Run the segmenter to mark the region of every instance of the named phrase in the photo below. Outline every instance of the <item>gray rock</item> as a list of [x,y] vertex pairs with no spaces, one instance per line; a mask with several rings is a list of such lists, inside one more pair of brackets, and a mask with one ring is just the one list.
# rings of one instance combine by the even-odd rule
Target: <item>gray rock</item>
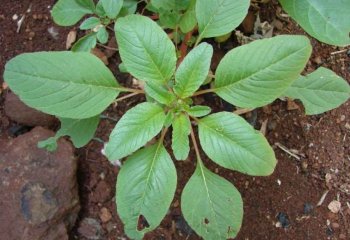
[[36,110],[26,105],[12,92],[7,92],[5,100],[5,112],[7,116],[12,120],[20,124],[27,126],[40,126],[49,127],[54,125],[57,121],[55,117]]
[[68,231],[74,226],[80,208],[76,178],[77,161],[74,155],[74,149],[70,143],[64,139],[58,140],[58,148],[56,152],[50,153],[42,149],[37,148],[37,142],[48,138],[54,135],[54,133],[41,127],[36,127],[32,131],[11,140],[7,141],[0,140],[0,239],[17,240],[61,240],[68,239]]
[[78,229],[78,232],[81,236],[86,238],[90,240],[101,240],[103,237],[104,232],[101,226],[99,221],[93,218],[84,218],[81,222]]

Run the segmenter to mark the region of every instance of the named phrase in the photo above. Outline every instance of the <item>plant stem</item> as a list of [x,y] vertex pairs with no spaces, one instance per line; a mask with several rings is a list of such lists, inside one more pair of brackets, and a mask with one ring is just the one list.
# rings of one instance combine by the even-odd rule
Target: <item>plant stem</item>
[[210,89],[212,88],[209,89],[201,90],[194,93],[192,96],[197,96],[208,93],[211,93],[215,91],[215,89]]
[[115,48],[103,45],[103,44],[98,43],[98,46],[102,47],[106,49],[116,51],[120,51],[116,48]]
[[124,92],[140,93],[141,94],[145,93],[144,90],[138,89],[128,88],[122,87],[118,87],[115,89],[123,92]]
[[160,140],[159,138],[159,143],[162,143],[163,142],[168,129],[169,128],[163,128],[162,132],[161,133]]
[[178,61],[177,65],[181,65],[180,64],[183,60],[187,54],[188,45],[187,44],[188,42],[191,38],[194,30],[193,30],[189,32],[185,35],[185,36],[180,47],[180,51],[181,55]]
[[198,159],[200,159],[200,154],[197,142],[193,129],[192,125],[191,127],[191,137],[195,151],[197,158]]
[[133,92],[133,93],[126,95],[116,99],[114,102],[115,103],[116,103],[129,98],[134,96],[140,94],[139,92]]

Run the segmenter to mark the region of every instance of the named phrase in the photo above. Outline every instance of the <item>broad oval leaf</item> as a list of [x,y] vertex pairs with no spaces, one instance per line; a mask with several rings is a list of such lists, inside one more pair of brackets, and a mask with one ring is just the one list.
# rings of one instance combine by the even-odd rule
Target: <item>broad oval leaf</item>
[[322,0],[324,1],[316,0],[279,0],[281,3],[285,11],[307,32],[312,36],[321,41],[328,44],[340,46],[345,46],[350,44],[350,1],[346,0]]
[[274,152],[265,138],[260,132],[256,130],[241,117],[232,113],[226,112],[220,112],[208,116],[202,119],[198,122],[199,126],[199,135],[201,146],[208,157],[221,166],[247,174],[255,176],[265,176],[269,175],[273,172],[276,165],[276,160]]
[[181,114],[177,116],[176,116],[172,124],[173,129],[172,136],[172,147],[174,155],[177,160],[186,160],[189,154],[190,149],[189,142],[189,136],[191,129],[191,124],[190,120],[187,115]]
[[248,0],[197,0],[196,7],[196,16],[198,21],[199,31],[199,39],[220,36],[228,33],[234,30],[244,19],[248,12],[250,1]]
[[96,26],[101,24],[100,19],[96,17],[91,17],[89,18],[88,18],[82,22],[79,28],[82,30],[86,30],[95,28]]
[[310,115],[323,113],[339,106],[348,100],[350,96],[350,86],[345,80],[338,76],[332,71],[328,69],[321,67],[314,72],[306,76],[300,76],[287,90],[284,95],[285,95],[291,98],[300,99],[305,107],[306,114]]
[[62,26],[70,26],[76,24],[84,15],[88,14],[92,14],[93,12],[89,6],[90,5],[78,4],[80,3],[76,0],[59,0],[54,6],[52,10],[52,16],[55,23]]
[[97,42],[97,34],[94,32],[92,32],[88,34],[79,39],[72,47],[71,50],[74,52],[90,52],[96,46]]
[[177,95],[182,98],[190,97],[203,83],[206,79],[209,71],[211,60],[213,54],[213,50],[212,46],[206,43],[201,43],[188,54],[178,68],[175,75],[175,83],[174,90]]
[[100,27],[98,31],[96,36],[100,43],[105,44],[108,42],[109,34],[107,30],[106,31],[106,27],[102,26],[104,27]]
[[118,15],[120,11],[123,6],[123,0],[100,0],[104,9],[104,10],[109,18],[111,19],[115,19]]
[[99,116],[95,116],[95,117],[83,119],[76,119],[60,118],[61,126],[55,136],[43,141],[39,142],[38,146],[42,148],[46,148],[47,150],[52,151],[56,150],[57,146],[57,141],[60,137],[65,136],[69,136],[75,147],[78,148],[85,146],[93,137],[97,128],[100,118]]
[[154,137],[160,132],[163,126],[166,117],[164,112],[161,107],[154,103],[145,102],[140,104],[126,112],[116,125],[111,134],[109,141],[105,147],[105,151],[106,155],[111,162],[118,160],[132,153],[144,145]]
[[131,15],[118,19],[115,26],[116,30],[116,37],[118,42],[119,50],[122,60],[129,72],[138,79],[146,81],[152,81],[165,83],[171,78],[174,73],[176,65],[176,59],[175,47],[165,32],[153,21],[147,17],[136,15]]
[[255,108],[263,106],[270,103],[282,95],[282,94],[300,74],[307,62],[311,54],[312,48],[307,37],[301,36],[283,36],[283,35],[268,39],[258,40],[246,45],[231,50],[220,62],[215,75],[215,92],[223,99],[236,106],[243,108]]
[[[144,234],[156,228],[167,213],[175,193],[177,181],[176,170],[174,165],[168,153],[161,142],[156,144],[142,149],[130,156],[122,167],[118,175],[116,190],[116,200],[118,213],[125,226],[124,228],[127,235],[132,239],[142,239]],[[138,229],[139,221],[139,217],[147,222],[149,226],[142,229]]]
[[98,115],[108,107],[119,94],[118,83],[109,69],[104,65],[102,61],[90,53],[56,52],[39,52],[35,53],[28,53],[22,54],[14,58],[6,64],[5,68],[4,79],[8,84],[12,91],[17,94],[24,103],[43,112],[64,118],[81,119],[92,117]]
[[239,231],[242,223],[243,215],[243,204],[241,196],[237,189],[229,182],[225,179],[209,171],[199,159],[196,169],[183,191],[181,199],[181,207],[184,217],[190,226],[201,236],[206,239],[224,240],[234,238]]

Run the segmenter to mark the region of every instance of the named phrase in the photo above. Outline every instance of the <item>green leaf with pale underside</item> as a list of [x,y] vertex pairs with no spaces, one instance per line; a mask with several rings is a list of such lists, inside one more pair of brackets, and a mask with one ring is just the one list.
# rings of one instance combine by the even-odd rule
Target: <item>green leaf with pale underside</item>
[[223,35],[228,33],[234,30],[244,19],[248,12],[248,9],[250,4],[249,0],[209,0],[197,0],[196,7],[196,15],[198,22],[200,36],[199,34],[199,39],[214,37]]
[[12,91],[17,94],[24,103],[31,107],[46,113],[58,116],[63,118],[82,119],[96,116],[106,109],[114,100],[118,96],[119,92],[118,83],[111,72],[100,59],[89,53],[57,52],[39,52],[35,53],[28,53],[22,54],[14,58],[6,64],[5,68],[4,79],[8,84]]
[[350,0],[281,0],[280,1],[284,9],[304,30],[317,39],[325,43],[338,46],[345,46],[350,44]]
[[107,144],[105,148],[106,155],[111,162],[118,160],[132,153],[144,145],[159,133],[163,126],[166,117],[164,112],[161,107],[154,103],[145,102],[140,104],[126,112],[116,125],[110,136],[109,142]]
[[241,226],[243,217],[243,204],[241,196],[237,189],[229,182],[225,179],[211,172],[205,167],[199,158],[196,169],[183,191],[181,199],[181,209],[185,219],[191,227],[195,230],[197,234],[206,239],[224,240],[234,238],[237,234]]
[[266,176],[271,174],[274,170],[276,163],[274,152],[265,138],[260,132],[256,130],[241,117],[232,113],[226,112],[220,112],[208,116],[199,120],[199,137],[202,148],[209,158],[221,166],[247,174],[255,176]]
[[84,15],[93,13],[93,11],[86,5],[80,4],[75,0],[59,0],[54,6],[52,10],[52,17],[56,24],[63,26],[70,26],[76,24]]
[[350,96],[350,88],[348,83],[343,79],[330,70],[325,68],[321,67],[314,72],[306,76],[300,76],[287,90],[284,95],[296,99],[300,99],[305,106],[306,114],[310,115],[322,113],[335,108],[339,106],[348,100]]
[[246,45],[231,50],[220,62],[215,75],[215,92],[222,98],[228,102],[238,107],[251,109],[263,106],[270,103],[282,95],[295,79],[297,79],[310,57],[312,48],[307,37],[301,36],[290,36],[283,35],[263,40],[258,40]]
[[175,47],[165,32],[153,21],[147,17],[136,15],[129,15],[118,20],[115,26],[117,39],[119,48],[119,52],[123,62],[130,73],[138,79],[145,81],[151,81],[165,83],[171,78],[175,71],[177,56],[176,58]]
[[181,114],[177,116],[176,116],[172,124],[173,129],[172,136],[172,147],[174,155],[177,160],[186,160],[188,156],[190,150],[189,143],[189,136],[191,129],[191,123],[188,117],[189,116],[183,115],[185,114]]
[[[173,199],[176,188],[177,181],[176,170],[172,161],[163,144],[158,142],[158,143],[140,150],[129,157],[121,168],[118,176],[116,190],[116,198],[118,215],[125,225],[124,228],[127,235],[132,239],[142,239],[144,234],[156,228],[165,216]],[[138,229],[139,221],[141,217],[147,222],[149,226],[142,229]]]
[[184,98],[191,96],[202,84],[206,79],[209,72],[210,64],[213,53],[213,49],[212,46],[206,43],[202,43],[191,51],[189,53],[185,58],[178,68],[175,75],[175,82],[174,91],[179,97]]
[[75,147],[78,148],[85,146],[93,137],[97,128],[100,119],[99,115],[94,117],[85,119],[74,119],[60,118],[61,123],[61,127],[58,131],[55,136],[43,141],[39,142],[38,145],[39,147],[48,148],[48,150],[56,150],[55,145],[57,148],[57,141],[60,137],[65,136],[69,136]]

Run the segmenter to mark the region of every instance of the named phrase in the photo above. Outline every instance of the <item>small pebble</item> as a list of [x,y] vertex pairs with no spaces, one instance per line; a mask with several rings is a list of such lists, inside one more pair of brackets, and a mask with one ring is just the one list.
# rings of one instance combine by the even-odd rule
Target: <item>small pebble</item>
[[340,227],[339,223],[338,223],[335,222],[331,224],[332,228],[336,229]]
[[12,17],[12,18],[14,21],[18,19],[18,15],[16,14],[15,13]]
[[284,228],[288,228],[290,225],[290,221],[288,215],[282,212],[280,212],[277,216],[277,220],[280,222],[282,227]]
[[99,216],[102,222],[105,223],[110,221],[112,217],[112,215],[108,209],[104,207],[102,208],[101,208]]

